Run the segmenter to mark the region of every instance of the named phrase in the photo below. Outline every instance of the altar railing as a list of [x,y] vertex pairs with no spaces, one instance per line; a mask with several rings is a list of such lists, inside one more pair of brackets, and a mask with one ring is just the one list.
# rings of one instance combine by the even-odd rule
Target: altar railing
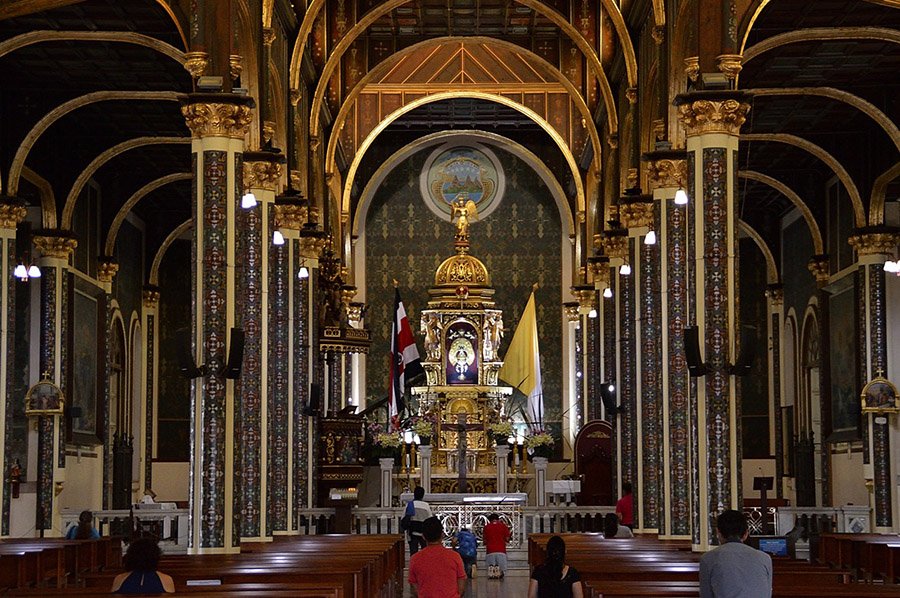
[[869,506],[846,505],[839,507],[778,507],[776,518],[776,535],[782,535],[787,534],[805,514],[809,526],[813,526],[817,531],[832,531],[840,533],[872,533],[872,521],[871,512]]

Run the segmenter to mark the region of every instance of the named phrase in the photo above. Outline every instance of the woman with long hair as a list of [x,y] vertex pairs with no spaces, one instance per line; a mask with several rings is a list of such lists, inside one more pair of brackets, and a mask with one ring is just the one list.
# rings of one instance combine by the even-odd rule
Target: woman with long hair
[[560,536],[554,536],[549,539],[546,548],[546,562],[536,567],[531,577],[528,598],[583,598],[583,591],[579,573],[576,569],[565,564],[565,542]]
[[91,511],[85,510],[80,513],[78,523],[70,527],[66,534],[66,539],[97,539],[100,537],[99,532],[93,527],[93,515]]

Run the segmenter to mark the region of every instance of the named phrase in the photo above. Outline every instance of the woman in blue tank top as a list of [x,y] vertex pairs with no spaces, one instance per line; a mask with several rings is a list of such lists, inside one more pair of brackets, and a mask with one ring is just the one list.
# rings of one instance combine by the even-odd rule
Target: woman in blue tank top
[[125,555],[123,564],[127,572],[119,575],[113,580],[112,593],[121,594],[151,594],[174,593],[174,582],[170,576],[156,571],[161,553],[156,541],[150,538],[140,538],[130,544]]

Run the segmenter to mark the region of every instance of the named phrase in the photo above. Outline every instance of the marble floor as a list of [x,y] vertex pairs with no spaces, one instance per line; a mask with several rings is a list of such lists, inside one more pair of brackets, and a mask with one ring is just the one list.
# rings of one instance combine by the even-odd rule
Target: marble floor
[[[503,580],[489,580],[486,575],[477,575],[475,579],[469,581],[465,597],[490,598],[526,598],[527,594],[529,581],[528,570],[509,570]],[[405,583],[404,598],[411,596],[408,584]]]

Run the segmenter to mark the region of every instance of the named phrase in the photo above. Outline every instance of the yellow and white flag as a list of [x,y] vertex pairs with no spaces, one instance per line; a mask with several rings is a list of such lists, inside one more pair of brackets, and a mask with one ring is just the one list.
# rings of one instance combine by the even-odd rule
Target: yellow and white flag
[[508,384],[517,388],[527,397],[527,416],[533,425],[543,424],[543,404],[539,346],[534,293],[533,289],[505,356],[504,363],[499,373],[499,377]]

